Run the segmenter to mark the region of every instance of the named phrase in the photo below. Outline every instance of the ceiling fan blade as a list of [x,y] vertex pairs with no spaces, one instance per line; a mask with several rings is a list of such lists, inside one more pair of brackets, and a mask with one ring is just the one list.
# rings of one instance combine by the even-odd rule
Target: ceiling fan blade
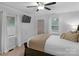
[[27,8],[38,7],[36,6],[27,6]]
[[46,6],[56,4],[56,2],[51,2],[46,4],[44,5]]
[[51,10],[51,9],[47,7],[43,7],[46,8],[44,9]]

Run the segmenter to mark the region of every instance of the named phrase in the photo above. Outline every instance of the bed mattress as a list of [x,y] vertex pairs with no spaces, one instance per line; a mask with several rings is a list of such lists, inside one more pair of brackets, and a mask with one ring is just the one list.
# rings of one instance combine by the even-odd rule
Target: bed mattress
[[[61,56],[71,56],[69,55],[74,56],[79,56],[79,43],[74,42],[63,39],[60,39],[60,36],[56,35],[51,35],[46,41],[44,49],[44,52],[54,55]],[[32,38],[28,39],[27,45],[29,48],[29,40]]]
[[49,37],[46,42],[45,46],[45,50],[44,51],[50,54],[59,55],[63,56],[64,54],[65,56],[68,55],[66,56],[73,55],[77,55],[75,56],[79,55],[79,43],[74,42],[63,39],[60,39],[60,36],[57,36],[53,35]]

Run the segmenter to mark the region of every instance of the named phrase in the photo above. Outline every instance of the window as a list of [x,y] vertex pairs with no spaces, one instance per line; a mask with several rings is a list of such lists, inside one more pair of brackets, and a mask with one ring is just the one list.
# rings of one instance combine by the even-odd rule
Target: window
[[16,23],[15,18],[16,20],[15,16],[7,16],[7,32],[8,36],[16,35]]
[[51,20],[52,24],[51,22],[51,27],[52,31],[58,31],[59,29],[59,27],[58,22],[59,22],[58,18],[54,18]]
[[15,17],[13,17],[7,16],[7,25],[10,26],[15,26]]
[[49,32],[51,33],[58,34],[59,30],[59,20],[57,16],[55,14],[51,19],[50,17],[49,24]]

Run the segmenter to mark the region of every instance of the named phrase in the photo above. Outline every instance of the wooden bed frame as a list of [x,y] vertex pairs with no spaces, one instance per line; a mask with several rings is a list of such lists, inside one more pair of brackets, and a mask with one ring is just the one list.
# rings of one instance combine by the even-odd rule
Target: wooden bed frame
[[55,55],[51,55],[47,53],[35,50],[27,47],[27,43],[24,43],[25,49],[24,56],[53,56]]

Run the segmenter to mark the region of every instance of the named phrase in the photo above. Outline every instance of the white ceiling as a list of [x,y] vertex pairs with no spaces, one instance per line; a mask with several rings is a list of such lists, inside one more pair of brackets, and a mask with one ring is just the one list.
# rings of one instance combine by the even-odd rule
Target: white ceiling
[[79,11],[79,2],[58,2],[54,5],[48,6],[46,6],[52,9],[51,11],[45,10],[41,10],[38,12],[36,12],[37,7],[31,8],[26,8],[26,6],[38,5],[34,2],[1,2],[1,3],[10,7],[15,8],[24,12],[32,14],[35,13],[45,14],[49,14],[54,12],[59,13],[68,12],[75,11]]

